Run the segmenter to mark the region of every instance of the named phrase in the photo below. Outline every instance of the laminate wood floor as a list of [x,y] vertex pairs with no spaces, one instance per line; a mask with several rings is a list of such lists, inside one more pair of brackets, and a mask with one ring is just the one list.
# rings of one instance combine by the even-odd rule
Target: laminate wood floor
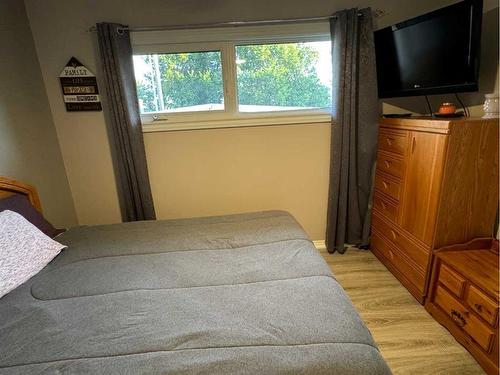
[[452,374],[460,375],[485,374],[474,359],[448,332],[445,328],[438,324],[371,252],[350,247],[344,255],[336,254],[328,254],[325,249],[320,251],[332,270],[336,278],[343,287],[370,330],[381,352],[394,374],[398,375],[407,374],[417,375],[424,374]]

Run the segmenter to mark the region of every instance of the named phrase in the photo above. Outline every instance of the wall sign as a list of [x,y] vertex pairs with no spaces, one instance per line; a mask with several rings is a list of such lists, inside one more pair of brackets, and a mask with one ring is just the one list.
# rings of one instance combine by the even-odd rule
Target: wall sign
[[74,57],[72,57],[64,68],[59,77],[63,93],[65,103],[67,111],[98,111],[102,110],[97,83],[95,75]]

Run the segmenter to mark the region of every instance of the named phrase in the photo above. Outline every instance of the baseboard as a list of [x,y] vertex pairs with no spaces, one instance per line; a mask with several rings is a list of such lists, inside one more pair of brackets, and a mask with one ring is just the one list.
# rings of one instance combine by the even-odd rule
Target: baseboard
[[[313,241],[312,241],[314,246],[315,246],[317,250],[324,251],[326,251],[326,247],[325,240],[315,240]],[[347,248],[352,247],[356,247],[355,245],[345,244],[345,245]]]
[[317,250],[326,250],[325,240],[315,240],[313,241],[312,241]]

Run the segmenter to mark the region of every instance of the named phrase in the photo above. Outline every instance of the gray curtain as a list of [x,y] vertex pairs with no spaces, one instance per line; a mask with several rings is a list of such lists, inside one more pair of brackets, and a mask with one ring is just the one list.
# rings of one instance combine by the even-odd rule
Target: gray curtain
[[368,244],[370,223],[373,176],[376,157],[379,113],[376,80],[375,58],[371,9],[354,9],[344,10],[336,13],[331,21],[333,76],[333,96],[331,138],[330,176],[326,236],[326,245],[329,252],[344,252],[346,243],[360,246]]
[[117,176],[119,197],[124,221],[155,220],[155,213],[148,174],[136,88],[133,66],[132,51],[129,33],[122,25],[106,23],[97,23],[97,32],[106,92],[110,134],[113,151],[115,170]]

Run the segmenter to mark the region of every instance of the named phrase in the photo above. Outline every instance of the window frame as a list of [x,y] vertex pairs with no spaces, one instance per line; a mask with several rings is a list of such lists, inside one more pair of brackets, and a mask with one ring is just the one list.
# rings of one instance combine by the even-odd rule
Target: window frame
[[141,114],[143,132],[165,131],[256,126],[324,123],[331,121],[331,108],[324,108],[281,111],[239,112],[238,107],[236,52],[236,46],[244,45],[330,41],[329,22],[298,24],[285,24],[266,26],[246,26],[229,28],[149,31],[143,31],[131,32],[133,55],[213,51],[220,51],[221,57],[224,100],[224,110],[180,112],[170,113],[155,113]]

